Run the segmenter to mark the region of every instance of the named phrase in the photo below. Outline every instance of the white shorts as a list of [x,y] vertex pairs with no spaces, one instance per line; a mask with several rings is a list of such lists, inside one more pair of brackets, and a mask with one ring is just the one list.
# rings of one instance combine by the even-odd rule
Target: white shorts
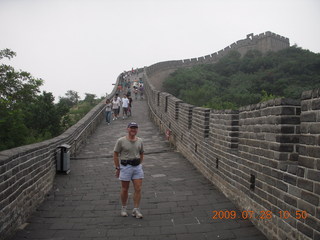
[[127,164],[129,165],[123,166],[125,165],[120,165],[120,171],[119,180],[124,181],[130,181],[134,179],[143,179],[144,177],[144,173],[142,167],[142,166],[140,163],[138,166],[134,166]]

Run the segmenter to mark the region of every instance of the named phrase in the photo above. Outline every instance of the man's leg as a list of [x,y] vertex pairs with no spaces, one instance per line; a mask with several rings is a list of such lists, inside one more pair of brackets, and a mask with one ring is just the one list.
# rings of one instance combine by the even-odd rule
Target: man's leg
[[134,208],[139,208],[141,197],[141,191],[142,183],[142,179],[133,179],[132,182],[133,180],[134,190],[134,194],[133,198],[134,202]]
[[134,194],[133,198],[134,202],[134,207],[132,215],[137,218],[142,218],[143,216],[140,211],[139,207],[141,198],[141,191],[142,183],[142,179],[133,179],[134,190]]
[[127,211],[127,206],[128,196],[128,192],[130,181],[121,181],[121,201],[122,203],[121,216],[125,217],[128,216]]
[[108,111],[107,114],[107,123],[110,123],[111,121],[111,111]]
[[126,206],[127,204],[128,197],[128,193],[130,181],[121,181],[122,188],[121,189],[121,198],[122,206]]

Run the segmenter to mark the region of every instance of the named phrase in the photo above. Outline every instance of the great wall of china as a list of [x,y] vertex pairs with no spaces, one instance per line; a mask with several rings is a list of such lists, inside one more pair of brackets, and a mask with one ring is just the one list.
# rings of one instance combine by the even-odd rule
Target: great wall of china
[[[242,210],[264,213],[268,211],[274,214],[272,218],[250,219],[269,239],[320,239],[320,173],[320,89],[315,89],[303,93],[300,101],[285,99],[277,99],[244,107],[236,111],[207,109],[190,105],[165,92],[160,92],[163,79],[176,69],[203,63],[213,63],[232,50],[236,50],[243,54],[252,48],[263,52],[280,50],[289,46],[289,39],[269,32],[258,35],[248,34],[247,38],[236,42],[216,53],[197,58],[157,63],[141,70],[144,74],[145,87],[150,109],[150,116],[162,132],[170,131],[170,142],[232,201]],[[23,223],[43,200],[52,186],[56,170],[55,164],[58,145],[65,143],[71,145],[71,154],[75,155],[80,146],[85,143],[87,136],[93,132],[103,118],[104,102],[101,102],[76,124],[60,136],[43,142],[0,152],[0,240],[11,234]],[[278,214],[288,212],[292,215],[287,218]],[[108,96],[113,96],[117,88]],[[307,217],[300,215],[307,212]]]

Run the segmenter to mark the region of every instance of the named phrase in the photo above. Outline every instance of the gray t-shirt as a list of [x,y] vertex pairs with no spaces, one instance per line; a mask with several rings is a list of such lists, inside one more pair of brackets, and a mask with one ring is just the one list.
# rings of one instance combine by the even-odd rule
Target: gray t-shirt
[[111,111],[111,108],[112,104],[111,103],[107,103],[106,106],[105,110],[107,111]]
[[118,139],[114,148],[114,152],[118,152],[120,155],[121,160],[128,160],[138,158],[140,158],[140,154],[144,152],[143,143],[141,138],[138,137],[137,136],[135,141],[132,141],[128,140],[126,136]]

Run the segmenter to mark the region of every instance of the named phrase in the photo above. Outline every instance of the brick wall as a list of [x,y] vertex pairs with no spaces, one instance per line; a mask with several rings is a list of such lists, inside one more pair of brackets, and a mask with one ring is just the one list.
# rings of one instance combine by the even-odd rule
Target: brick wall
[[320,204],[319,200],[320,196],[320,90],[307,91],[302,94],[300,136],[298,163],[298,168],[292,172],[297,176],[297,181],[289,185],[289,191],[298,208],[308,211],[311,215],[306,220],[297,222],[297,228],[306,235],[311,236],[314,234],[314,239],[320,239],[320,234],[313,229],[320,229]]
[[[304,92],[301,101],[286,99],[277,99],[241,108],[237,111],[225,110],[216,110],[196,107],[185,103],[169,94],[157,91],[148,81],[149,77],[146,70],[144,77],[148,101],[153,102],[150,106],[152,109],[151,116],[162,131],[171,130],[170,140],[183,155],[198,168],[200,172],[214,184],[231,200],[242,210],[252,211],[256,214],[272,212],[271,219],[250,219],[269,239],[320,239],[320,209],[319,205],[320,187],[320,104],[319,90]],[[304,210],[309,214],[305,219],[297,219]],[[291,217],[286,218],[290,212]]]

